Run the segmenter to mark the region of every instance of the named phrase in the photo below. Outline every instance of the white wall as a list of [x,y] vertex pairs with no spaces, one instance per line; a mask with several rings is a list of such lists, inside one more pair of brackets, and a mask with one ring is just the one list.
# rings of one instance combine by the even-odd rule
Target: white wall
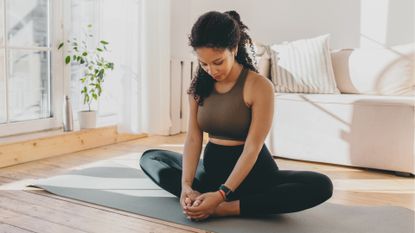
[[193,19],[190,18],[191,13],[192,11],[190,5],[193,0],[176,0],[171,2],[171,19],[170,23],[171,37],[171,53],[172,59],[184,59],[189,58],[189,54],[192,54],[192,50],[188,45],[188,36],[190,33],[191,28]]
[[171,11],[172,18],[171,25],[171,51],[172,57],[189,57],[191,50],[187,45],[187,36],[190,32],[191,26],[200,15],[207,11],[214,10],[220,11],[235,10],[241,15],[241,19],[250,29],[252,38],[256,41],[268,44],[316,36],[327,33],[331,33],[331,45],[332,49],[343,48],[378,47],[400,45],[414,42],[414,0],[288,0],[255,0],[179,0],[172,2]]

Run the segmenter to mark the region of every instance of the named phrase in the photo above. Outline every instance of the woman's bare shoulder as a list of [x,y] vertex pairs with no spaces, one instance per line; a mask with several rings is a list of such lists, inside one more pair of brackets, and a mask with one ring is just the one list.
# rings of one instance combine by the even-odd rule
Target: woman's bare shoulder
[[266,83],[268,84],[262,84],[264,85],[268,85],[273,86],[273,84],[271,80],[264,76],[256,72],[252,71],[250,71],[250,75],[252,72],[252,75],[251,75],[254,80],[254,81],[259,82]]
[[247,77],[246,84],[247,88],[248,86],[249,91],[257,92],[260,91],[270,90],[274,91],[274,86],[272,82],[267,78],[253,71],[250,71]]
[[267,78],[251,70],[248,74],[245,85],[244,96],[245,94],[246,103],[250,106],[252,103],[255,96],[260,95],[270,95],[274,93],[274,86],[272,82]]

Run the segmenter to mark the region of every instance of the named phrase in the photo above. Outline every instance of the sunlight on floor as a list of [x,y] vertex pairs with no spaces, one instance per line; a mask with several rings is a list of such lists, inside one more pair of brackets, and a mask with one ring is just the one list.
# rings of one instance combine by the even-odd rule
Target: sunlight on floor
[[0,191],[7,190],[38,190],[40,189],[32,187],[28,187],[26,186],[32,184],[37,180],[35,179],[25,179],[23,180],[15,181],[8,183],[7,183],[0,185]]

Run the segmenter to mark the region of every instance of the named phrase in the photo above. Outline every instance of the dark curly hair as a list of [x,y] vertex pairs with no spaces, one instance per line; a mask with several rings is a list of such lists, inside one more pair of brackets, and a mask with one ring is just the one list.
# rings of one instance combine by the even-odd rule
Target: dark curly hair
[[[203,47],[223,49],[230,49],[238,48],[236,57],[235,58],[238,63],[251,70],[257,72],[256,65],[253,61],[255,56],[255,53],[252,40],[247,33],[248,27],[241,22],[239,14],[235,11],[228,11],[223,13],[215,11],[211,11],[200,16],[193,26],[189,38],[189,44],[195,49]],[[199,63],[195,76],[192,80],[190,87],[186,93],[191,94],[199,105],[203,105],[204,98],[208,97],[212,90],[216,81],[202,68]],[[247,50],[247,46],[249,46],[252,52],[253,58],[250,57]]]

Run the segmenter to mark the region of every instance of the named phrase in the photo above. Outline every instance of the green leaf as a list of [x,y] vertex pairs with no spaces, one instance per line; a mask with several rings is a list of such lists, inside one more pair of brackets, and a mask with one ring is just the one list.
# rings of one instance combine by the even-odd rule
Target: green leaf
[[88,28],[92,28],[92,24],[88,24],[87,26]]
[[61,42],[58,47],[58,50],[62,48],[64,46],[64,42]]
[[80,64],[84,64],[85,62],[85,61],[82,57],[80,60]]
[[92,96],[96,101],[98,97],[96,93],[93,93]]
[[105,71],[103,70],[105,69],[101,69],[98,74],[97,76],[102,79]]
[[99,42],[105,45],[108,45],[108,42],[103,40],[102,40]]
[[71,57],[70,56],[66,56],[65,61],[66,64],[69,64],[71,61]]
[[96,84],[96,87],[98,91],[98,95],[100,96],[102,92],[102,88],[101,88],[100,84]]
[[104,51],[100,48],[95,49],[100,52],[102,52]]
[[82,53],[82,56],[87,56],[88,54],[86,51]]

